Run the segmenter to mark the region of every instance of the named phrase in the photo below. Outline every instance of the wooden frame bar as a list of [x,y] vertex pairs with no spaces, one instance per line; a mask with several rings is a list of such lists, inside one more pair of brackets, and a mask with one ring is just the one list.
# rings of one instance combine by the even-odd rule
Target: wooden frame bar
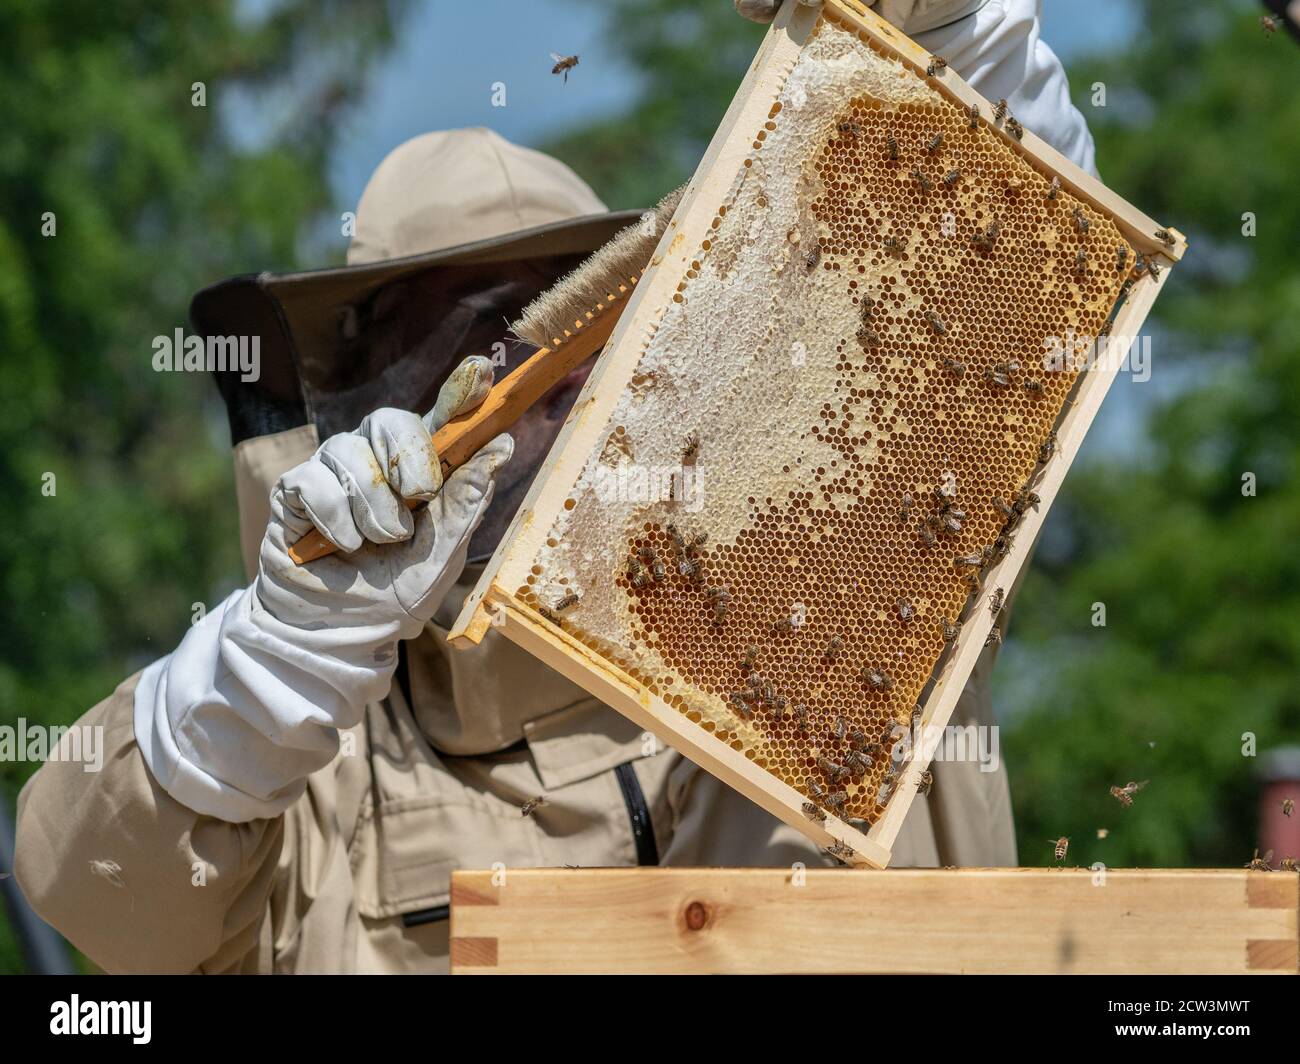
[[[602,437],[618,399],[630,382],[642,350],[636,339],[655,327],[658,310],[669,301],[706,235],[716,208],[752,150],[751,131],[759,127],[821,17],[867,38],[870,46],[924,74],[930,55],[855,0],[828,0],[822,9],[787,3],[763,43],[643,277],[544,466],[449,636],[454,645],[479,642],[493,625],[548,664],[823,846],[838,841],[854,850],[853,862],[883,868],[929,761],[914,756],[903,771],[883,815],[865,833],[831,815],[818,824],[802,815],[803,796],[670,706],[631,677],[543,618],[516,596],[594,446]],[[1041,502],[1023,515],[1009,553],[987,569],[984,586],[1009,588],[1026,562],[1046,514],[1105,395],[1155,299],[1186,246],[1180,233],[1168,247],[1153,235],[1158,225],[1027,131],[1020,141],[992,122],[992,107],[950,70],[946,70],[926,82],[962,107],[978,105],[988,125],[1042,172],[1056,174],[1072,192],[1112,218],[1132,245],[1167,266],[1154,276],[1149,271],[1134,283],[1115,314],[1105,361],[1082,372],[1057,425],[1056,455],[1033,484]],[[923,699],[924,744],[942,734],[994,622],[990,609],[974,609],[938,665]]]
[[453,974],[777,974],[954,973],[1084,974],[1298,974],[1300,881],[1294,874],[1230,870],[1109,870],[1065,869],[898,870],[867,875],[849,869],[638,869],[458,871],[452,877],[450,958]]

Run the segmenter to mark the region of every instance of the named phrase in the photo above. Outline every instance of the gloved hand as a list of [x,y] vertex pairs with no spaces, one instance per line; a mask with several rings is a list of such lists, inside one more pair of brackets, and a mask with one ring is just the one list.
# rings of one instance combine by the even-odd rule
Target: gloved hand
[[[302,792],[307,776],[328,764],[338,750],[338,732],[358,723],[366,703],[386,696],[396,664],[398,640],[418,635],[464,567],[469,539],[491,501],[495,475],[514,450],[510,436],[496,437],[443,483],[429,433],[484,400],[493,379],[489,361],[470,358],[453,372],[427,418],[388,408],[368,416],[357,431],[329,438],[312,458],[283,476],[273,491],[271,520],[261,548],[259,574],[252,585],[232,595],[189,631],[175,652],[144,670],[135,693],[136,742],[155,779],[172,797],[200,813],[236,822],[280,815]],[[314,526],[345,552],[295,567],[286,550]],[[429,499],[429,505],[412,514],[403,498]]]

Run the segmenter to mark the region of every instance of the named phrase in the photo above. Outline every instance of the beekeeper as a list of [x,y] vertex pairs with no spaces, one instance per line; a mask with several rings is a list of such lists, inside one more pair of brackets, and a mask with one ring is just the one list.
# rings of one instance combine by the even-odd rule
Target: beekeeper
[[[317,445],[315,424],[243,439],[235,451],[241,522],[256,576],[191,628],[175,650],[129,679],[79,722],[104,728],[105,765],[97,774],[61,761],[44,764],[20,795],[16,875],[33,908],[109,972],[436,972],[447,968],[449,876],[453,868],[654,865],[780,866],[828,863],[810,842],[493,632],[475,649],[451,651],[444,638],[495,539],[474,534],[504,522],[543,456],[532,428],[496,438],[443,482],[429,435],[449,418],[480,403],[492,380],[491,363],[471,358],[449,375],[426,417],[374,402],[359,426]],[[487,243],[606,211],[568,167],[481,129],[426,134],[401,145],[380,164],[360,200],[349,270],[474,241]],[[887,15],[989,96],[1006,96],[1021,120],[1083,167],[1092,168],[1092,144],[1055,57],[1037,37],[1037,6],[1029,0],[888,5]],[[914,803],[895,848],[895,865],[1015,865],[1016,854],[1005,770],[969,761],[936,765],[934,791]],[[959,702],[952,723],[992,726],[987,650]],[[285,548],[314,526],[346,551],[302,568],[288,563]],[[428,508],[408,513],[403,498],[430,499]],[[547,800],[524,817],[523,806],[541,795]]]

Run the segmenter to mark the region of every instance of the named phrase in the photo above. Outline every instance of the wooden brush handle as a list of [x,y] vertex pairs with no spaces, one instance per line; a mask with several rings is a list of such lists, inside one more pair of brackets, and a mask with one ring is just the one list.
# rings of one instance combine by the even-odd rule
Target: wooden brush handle
[[[626,303],[620,296],[602,313],[589,315],[555,348],[543,347],[492,387],[488,395],[478,407],[453,419],[434,433],[432,439],[444,479],[495,436],[509,429],[520,416],[565,377],[606,343]],[[314,528],[289,549],[289,556],[298,566],[335,552],[338,548]],[[408,509],[417,509],[423,501],[407,500]]]

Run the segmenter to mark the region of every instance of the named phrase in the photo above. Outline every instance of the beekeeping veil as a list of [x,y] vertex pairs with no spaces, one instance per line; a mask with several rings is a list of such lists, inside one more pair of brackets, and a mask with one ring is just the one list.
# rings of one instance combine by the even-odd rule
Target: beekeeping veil
[[[237,368],[215,374],[227,407],[235,454],[243,555],[251,575],[269,512],[267,499],[277,476],[309,456],[321,439],[353,428],[372,410],[389,405],[424,413],[451,369],[470,353],[496,357],[498,379],[530,355],[534,348],[509,336],[507,325],[530,300],[639,216],[637,211],[611,212],[567,166],[545,155],[513,144],[485,128],[432,132],[403,143],[382,161],[361,196],[345,267],[288,274],[263,273],[236,277],[200,291],[190,307],[194,327],[204,337],[245,337],[259,345],[258,379],[247,381]],[[516,425],[516,456],[503,471],[492,507],[471,545],[471,559],[490,554],[562,424],[582,379],[580,374],[561,384]]]

